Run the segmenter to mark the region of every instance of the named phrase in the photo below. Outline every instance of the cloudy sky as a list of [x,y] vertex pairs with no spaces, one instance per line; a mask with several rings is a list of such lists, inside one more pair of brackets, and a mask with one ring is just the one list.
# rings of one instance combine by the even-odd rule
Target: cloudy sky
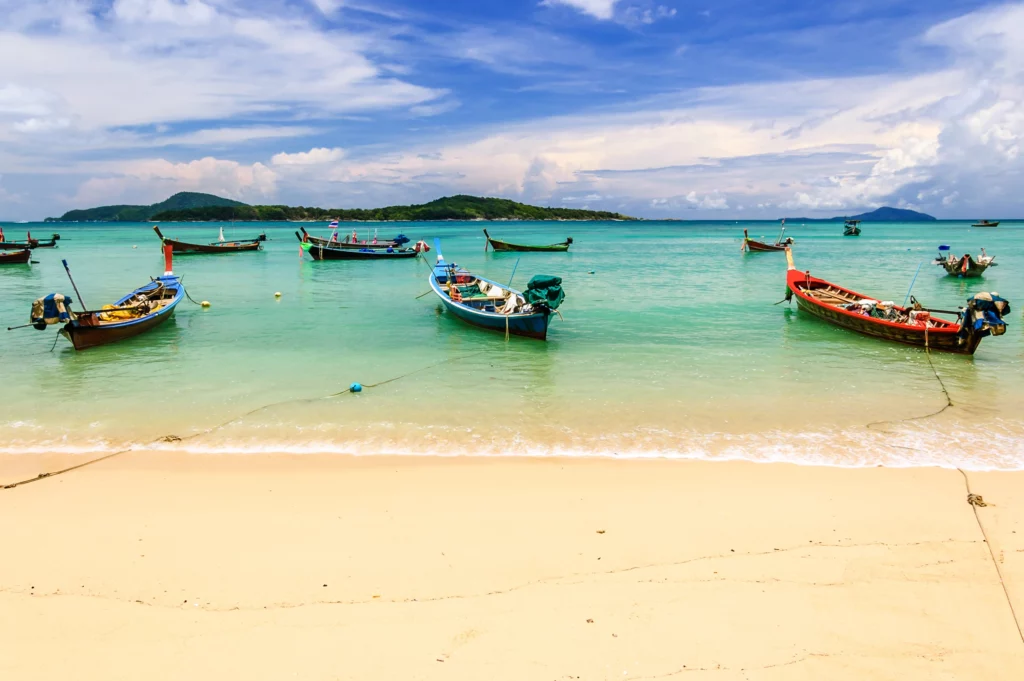
[[1021,140],[1024,128],[1024,5],[955,0],[716,0],[0,0],[0,220],[37,219],[73,208],[118,203],[153,203],[181,190],[205,191],[254,203],[356,207],[419,202],[456,193],[500,196],[538,204],[613,210],[646,217],[773,219],[785,215],[832,216],[892,204],[951,218],[1023,216]]

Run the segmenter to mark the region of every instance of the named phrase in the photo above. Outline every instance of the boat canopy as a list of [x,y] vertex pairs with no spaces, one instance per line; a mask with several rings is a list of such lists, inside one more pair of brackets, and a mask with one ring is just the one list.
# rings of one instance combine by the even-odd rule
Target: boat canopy
[[998,336],[1005,333],[1006,325],[1002,318],[1011,311],[1009,302],[994,292],[980,292],[967,299],[967,305],[965,324],[970,324],[974,331],[982,337],[990,335]]
[[59,293],[53,293],[34,301],[31,307],[30,320],[36,330],[44,330],[49,325],[69,322],[71,318],[67,307],[73,303],[73,299]]
[[557,309],[564,300],[565,295],[561,285],[562,281],[561,277],[546,275],[535,275],[529,282],[524,296],[527,303],[534,305],[543,304],[552,310]]

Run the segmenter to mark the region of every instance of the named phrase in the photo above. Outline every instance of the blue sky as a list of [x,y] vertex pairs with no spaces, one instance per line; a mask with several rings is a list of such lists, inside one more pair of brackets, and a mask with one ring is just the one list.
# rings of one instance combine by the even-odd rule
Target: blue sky
[[721,0],[715,3],[665,0],[434,1],[305,0],[0,0],[0,220],[37,219],[75,207],[159,201],[178,190],[207,191],[249,202],[349,207],[421,202],[456,192],[500,196],[541,204],[615,210],[646,217],[773,219],[785,215],[829,216],[890,204],[919,209],[942,217],[1021,216],[1016,200],[1021,177],[1020,138],[1024,133],[1024,46],[1024,6],[960,0],[836,2]]

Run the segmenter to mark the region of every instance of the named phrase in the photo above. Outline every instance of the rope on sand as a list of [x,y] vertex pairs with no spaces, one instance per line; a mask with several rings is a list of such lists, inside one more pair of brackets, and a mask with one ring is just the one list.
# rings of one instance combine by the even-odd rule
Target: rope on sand
[[967,502],[971,507],[989,553],[1017,630],[1022,643],[1024,643],[1024,630],[1017,615],[998,561],[993,548],[978,512],[978,508],[988,506],[981,495],[975,494],[971,491],[970,482],[965,471],[960,468],[956,468],[964,478],[967,494]]
[[[215,432],[252,415],[268,409],[293,403],[310,402],[333,398],[352,392],[351,387],[341,391],[320,397],[286,400],[261,406],[202,431],[183,437],[172,435],[165,435],[143,443],[145,445],[150,445],[162,442],[182,442]],[[134,447],[129,447],[60,470],[38,474],[36,477],[30,478],[0,486],[0,489],[11,489],[34,482],[66,473],[133,451]],[[365,384],[363,388],[373,388],[385,385],[422,372],[447,364],[463,360],[482,354],[487,351],[481,351],[446,359],[373,384]]]

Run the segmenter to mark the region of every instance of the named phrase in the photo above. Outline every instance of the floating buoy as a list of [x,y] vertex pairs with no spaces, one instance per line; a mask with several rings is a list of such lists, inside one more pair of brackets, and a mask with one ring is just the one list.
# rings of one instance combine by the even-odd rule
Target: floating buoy
[[280,298],[282,295],[283,294],[279,291],[274,293],[275,298]]
[[204,308],[209,308],[211,305],[212,304],[208,301],[205,300],[201,302],[201,306]]
[[592,270],[588,272],[592,275],[596,273],[595,272],[594,270]]
[[362,388],[361,384],[357,383],[353,383],[350,387],[350,391],[354,393],[358,393],[362,391],[363,388]]
[[133,247],[133,249],[137,249],[137,245],[133,245],[132,249]]

